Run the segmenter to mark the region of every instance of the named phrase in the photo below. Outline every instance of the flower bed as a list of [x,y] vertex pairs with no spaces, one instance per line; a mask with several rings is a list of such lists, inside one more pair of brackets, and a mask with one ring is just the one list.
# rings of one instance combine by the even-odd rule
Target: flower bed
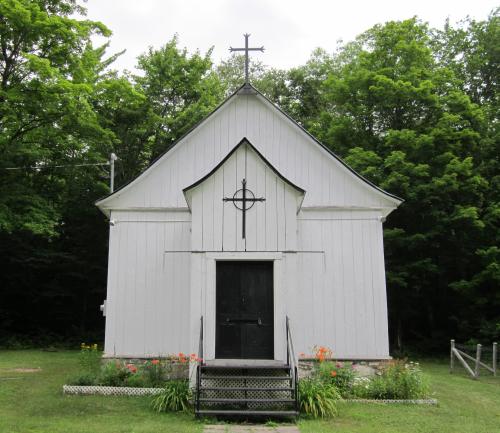
[[[306,377],[299,382],[299,401],[302,412],[314,416],[332,416],[337,412],[333,408],[338,401],[358,403],[407,404],[421,404],[436,405],[438,400],[429,398],[429,388],[422,374],[419,364],[402,360],[391,360],[378,365],[369,376],[364,375],[360,367],[350,362],[335,361],[331,350],[325,347],[314,347],[314,355],[309,357],[304,354],[299,354],[302,359],[306,358],[310,364]],[[335,397],[335,393],[328,391],[329,386],[337,392],[339,397]]]
[[189,364],[200,361],[195,354],[187,355],[180,353],[176,355],[171,355],[156,359],[127,361],[115,359],[102,363],[101,353],[96,344],[89,345],[82,343],[80,349],[80,371],[78,375],[71,378],[67,381],[67,386],[80,387],[78,392],[83,393],[92,388],[135,388],[139,389],[162,388],[173,379],[182,379],[180,376],[185,372],[186,379],[189,371]]

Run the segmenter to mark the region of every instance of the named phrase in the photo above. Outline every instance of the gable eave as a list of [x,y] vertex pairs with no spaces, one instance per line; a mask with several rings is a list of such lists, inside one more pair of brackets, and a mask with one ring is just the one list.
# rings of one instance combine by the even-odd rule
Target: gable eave
[[[148,166],[148,167],[139,174],[121,186],[111,193],[95,201],[94,204],[104,212],[109,217],[108,213],[110,208],[105,208],[105,204],[111,200],[124,192],[143,178],[150,172],[152,168],[159,164],[178,144],[182,142],[197,129],[230,102],[246,86],[243,84],[214,109],[214,110],[194,125],[185,133],[171,144],[167,149],[153,160]],[[100,208],[104,206],[104,209]]]
[[394,204],[396,208],[405,200],[391,193],[390,193],[379,187],[367,179],[357,172],[345,162],[329,148],[321,142],[283,110],[275,104],[256,88],[250,84],[251,87],[260,98],[268,105],[276,110],[296,127],[311,140],[322,148],[328,155],[347,169],[350,173],[377,192]]
[[[209,114],[192,127],[159,156],[153,160],[145,170],[134,178],[106,196],[97,200],[95,204],[103,213],[109,217],[110,210],[113,209],[113,200],[118,197],[143,179],[148,176],[152,169],[171,154],[172,151],[197,129],[210,119],[216,113],[233,101],[236,96],[240,94],[253,94],[266,105],[275,109],[282,117],[290,122],[304,135],[318,145],[324,151],[326,155],[334,160],[342,166],[371,190],[382,197],[390,203],[393,208],[397,208],[404,200],[399,197],[384,190],[371,182],[358,173],[347,164],[330,149],[317,139],[279,107],[271,101],[257,89],[250,84],[243,84]],[[254,151],[283,179],[289,184],[298,190],[305,191],[295,185],[276,170],[272,164],[249,142]],[[188,190],[202,180],[198,181],[183,190]]]

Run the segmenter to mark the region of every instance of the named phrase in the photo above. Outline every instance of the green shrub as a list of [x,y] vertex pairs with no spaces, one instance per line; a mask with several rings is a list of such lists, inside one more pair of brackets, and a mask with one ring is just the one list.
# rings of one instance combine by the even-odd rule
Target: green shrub
[[97,375],[99,373],[101,366],[101,353],[98,349],[97,344],[92,344],[88,345],[84,343],[81,343],[80,348],[79,361],[82,372],[85,373]]
[[123,385],[127,387],[132,387],[145,388],[150,387],[150,385],[144,376],[140,374],[136,373],[137,374],[132,374],[128,376],[125,380]]
[[165,365],[159,360],[152,360],[144,363],[141,367],[139,373],[143,376],[145,384],[146,382],[148,387],[162,387],[165,383],[168,370]]
[[299,404],[300,412],[313,417],[332,417],[337,415],[337,401],[341,398],[335,386],[329,383],[326,383],[316,378],[306,378],[299,381]]
[[325,362],[320,362],[317,368],[317,374],[322,382],[333,384],[343,397],[350,395],[352,386],[356,375],[352,363],[345,362],[341,362],[323,361]]
[[68,379],[68,384],[72,385],[85,386],[95,385],[97,380],[97,379],[96,375],[89,373],[81,373],[81,374],[72,378]]
[[131,371],[118,362],[108,362],[102,369],[97,380],[99,385],[110,386],[124,386],[125,382],[132,375]]
[[429,391],[427,383],[424,379],[418,363],[406,363],[403,361],[396,361],[391,363],[383,370],[381,374],[372,378],[360,378],[356,380],[353,388],[353,392],[357,397],[379,399],[414,399],[426,397]]
[[159,412],[176,411],[183,411],[189,409],[192,395],[188,380],[173,380],[166,383],[160,394],[159,394],[153,398],[152,403],[153,409]]

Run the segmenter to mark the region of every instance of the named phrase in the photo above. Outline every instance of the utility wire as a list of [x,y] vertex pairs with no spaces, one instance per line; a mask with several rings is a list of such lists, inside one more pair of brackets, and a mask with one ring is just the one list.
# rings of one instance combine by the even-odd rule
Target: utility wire
[[0,167],[0,169],[5,170],[21,170],[34,169],[39,170],[49,168],[57,168],[72,167],[95,166],[109,166],[111,162],[107,161],[109,162],[99,163],[85,163],[81,164],[59,165],[45,165],[41,166],[9,167]]

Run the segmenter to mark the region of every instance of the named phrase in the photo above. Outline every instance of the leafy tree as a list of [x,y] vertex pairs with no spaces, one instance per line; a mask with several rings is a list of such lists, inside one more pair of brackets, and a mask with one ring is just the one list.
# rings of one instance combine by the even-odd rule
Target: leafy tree
[[479,172],[488,182],[488,187],[484,189],[484,206],[482,213],[483,230],[474,247],[475,266],[470,269],[469,277],[460,279],[452,284],[457,293],[468,300],[470,315],[465,319],[464,328],[473,326],[479,321],[481,335],[490,339],[497,338],[500,331],[499,294],[497,288],[500,281],[500,257],[498,247],[500,243],[499,219],[500,199],[500,165],[498,157],[499,153],[500,133],[498,114],[500,107],[499,95],[500,57],[500,9],[496,8],[485,21],[476,21],[469,18],[459,23],[457,27],[452,27],[448,22],[443,31],[435,32],[435,43],[440,61],[454,71],[461,89],[476,103],[480,105],[485,121],[485,129],[482,133],[475,159],[478,165]]
[[310,58],[305,65],[292,69],[287,72],[286,80],[288,84],[288,91],[281,105],[292,117],[313,133],[317,135],[321,127],[321,114],[326,111],[325,100],[322,96],[324,82],[334,71],[335,63],[334,65],[333,56],[329,55],[325,50],[318,48],[312,53]]
[[[364,176],[406,200],[385,225],[387,273],[391,333],[397,349],[416,344],[422,349],[443,348],[448,337],[498,339],[500,331],[500,248],[500,186],[498,100],[500,25],[497,9],[485,21],[465,20],[454,27],[448,22],[442,31],[433,29],[416,18],[374,26],[353,41],[339,45],[333,54],[318,48],[305,65],[286,71],[269,68],[254,59],[251,64],[252,83],[335,151]],[[137,60],[141,75],[121,74],[109,69],[118,54],[106,57],[107,44],[95,48],[90,41],[93,34],[111,36],[105,25],[85,19],[85,10],[74,0],[1,0],[0,5],[0,244],[2,275],[0,314],[0,340],[16,333],[31,336],[80,336],[103,332],[98,306],[104,296],[107,246],[106,219],[92,206],[95,199],[107,193],[107,167],[77,165],[106,161],[111,150],[118,154],[117,185],[127,182],[243,83],[244,56],[234,55],[214,68],[210,52],[189,54],[174,38],[158,49],[151,48]]]
[[158,121],[151,104],[146,96],[138,86],[134,85],[130,77],[120,76],[112,71],[103,79],[97,82],[95,86],[95,95],[93,104],[101,126],[113,133],[113,151],[119,156],[115,164],[115,185],[119,186],[131,180],[149,165],[152,155],[152,140],[148,139],[154,131]]
[[458,26],[454,27],[447,21],[444,30],[436,31],[435,40],[438,55],[441,62],[453,70],[463,89],[475,103],[494,102],[498,103],[500,56],[500,7],[491,12],[489,18],[484,21],[478,21],[468,18],[460,22]]
[[[108,29],[100,23],[70,18],[71,14],[82,10],[74,1],[52,0],[39,1],[17,0],[5,0],[0,3],[0,128],[2,132],[0,143],[1,170],[0,175],[0,229],[9,232],[16,230],[26,230],[33,233],[49,236],[55,235],[60,212],[56,203],[59,186],[58,175],[48,176],[44,166],[72,162],[95,160],[98,156],[99,143],[108,142],[106,135],[98,123],[90,101],[93,89],[88,79],[88,69],[86,61],[95,54],[90,41],[92,34],[110,35]],[[39,167],[39,170],[6,170],[7,167]]]
[[147,128],[141,140],[151,147],[152,156],[156,157],[164,151],[177,139],[186,132],[196,123],[202,119],[222,101],[222,88],[217,77],[212,71],[211,50],[203,56],[198,52],[190,56],[186,49],[179,49],[176,36],[166,44],[158,50],[151,48],[138,58],[138,67],[144,75],[134,77],[138,90],[144,94],[150,107],[150,114],[152,118],[152,128]]
[[[384,188],[404,198],[406,202],[390,218],[385,228],[388,290],[391,326],[396,343],[401,347],[404,342],[403,330],[407,331],[406,340],[439,345],[456,332],[469,336],[479,330],[481,321],[493,321],[493,310],[478,309],[471,314],[464,312],[481,295],[469,285],[478,279],[490,278],[495,268],[490,261],[496,251],[482,249],[488,217],[489,180],[482,172],[487,126],[484,109],[473,102],[463,89],[452,68],[439,62],[431,29],[414,18],[400,22],[391,22],[373,27],[334,56],[333,72],[316,93],[320,106],[325,108],[319,115],[320,121],[315,132],[353,167]],[[478,277],[474,277],[476,271],[482,268],[481,260],[489,263],[487,278],[483,270]],[[489,280],[488,287],[481,287],[488,298],[494,290],[493,280]],[[469,293],[458,293],[457,288],[469,287]]]
[[107,192],[105,175],[100,167],[77,165],[105,161],[114,135],[102,127],[95,111],[95,87],[109,62],[102,59],[106,47],[93,48],[90,37],[95,34],[109,36],[110,32],[103,24],[73,17],[85,12],[74,0],[5,0],[0,3],[0,170],[0,258],[3,268],[0,319],[1,338],[16,333],[28,335],[75,334],[76,330],[93,329],[98,322],[97,304],[101,301],[105,282],[106,226],[104,219],[92,205],[94,200]]

